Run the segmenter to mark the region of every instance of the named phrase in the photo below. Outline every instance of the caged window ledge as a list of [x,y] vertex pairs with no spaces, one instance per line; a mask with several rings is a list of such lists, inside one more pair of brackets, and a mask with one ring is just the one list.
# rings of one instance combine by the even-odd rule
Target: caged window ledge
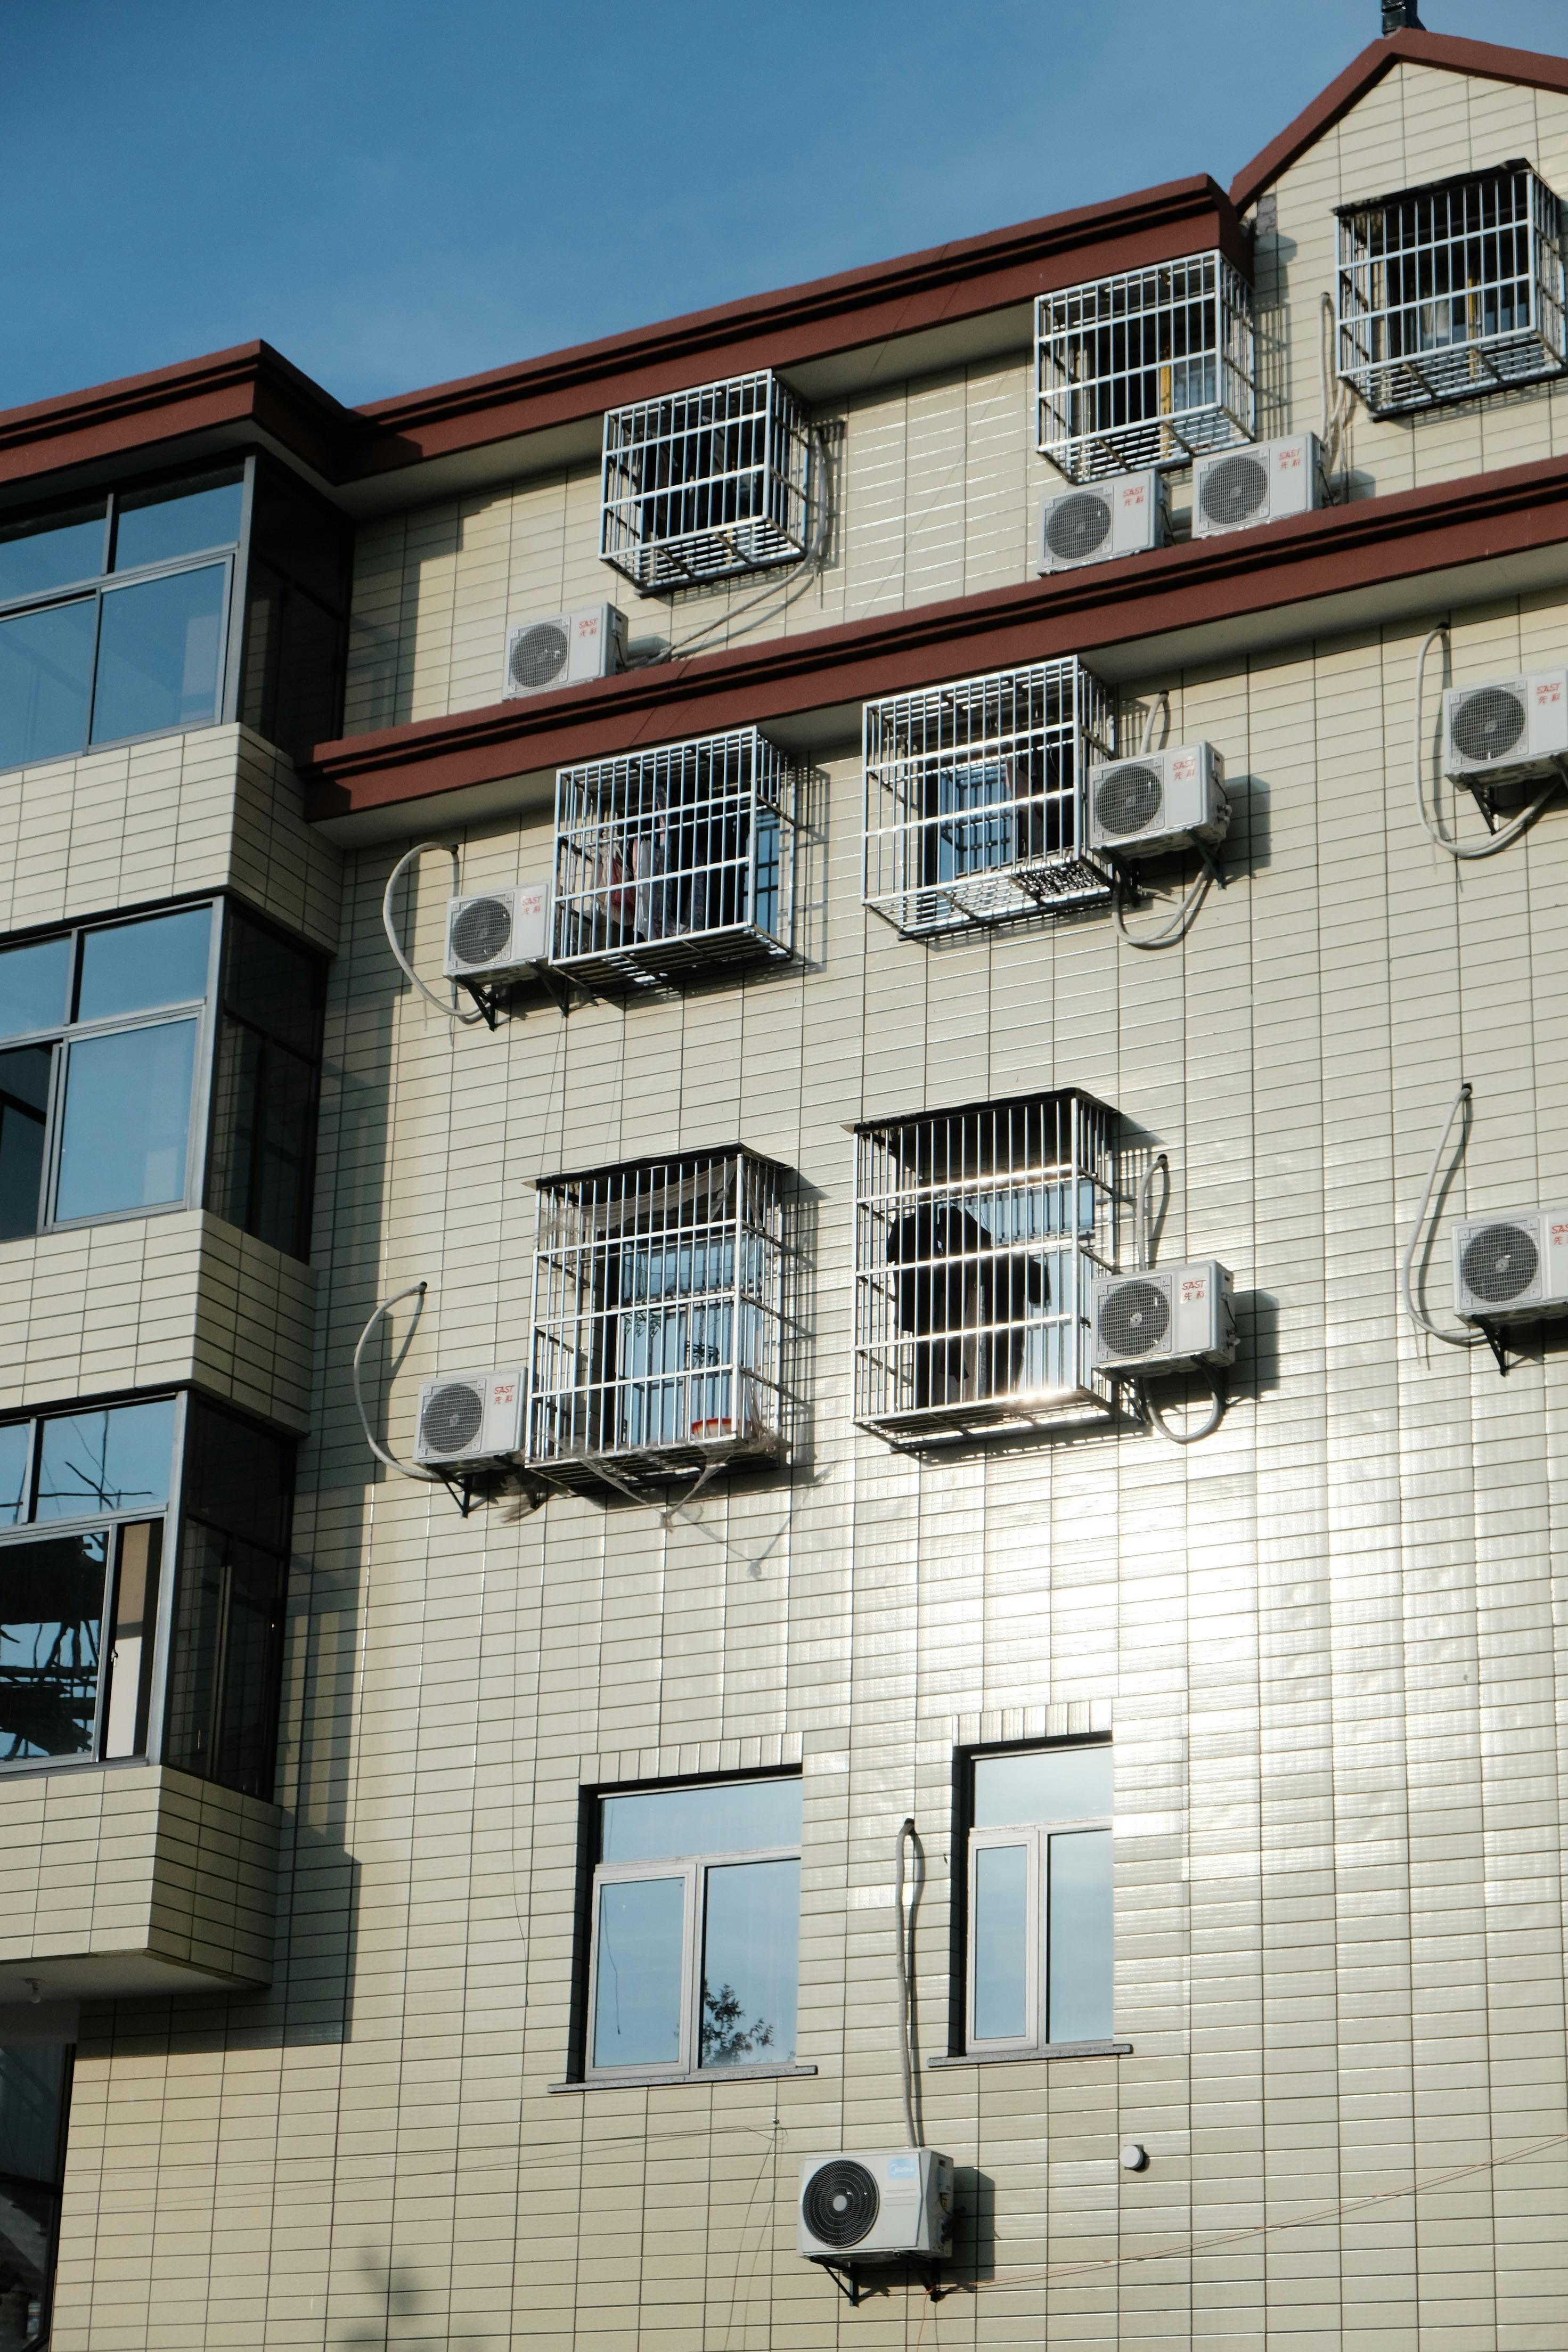
[[1041,295],[1037,305],[1037,381],[1039,449],[1068,480],[1080,482],[1148,467],[1173,468],[1188,466],[1196,456],[1249,441],[1256,434],[1256,359],[1250,289],[1232,264],[1215,251]]
[[606,413],[604,428],[601,557],[647,596],[700,586],[800,561],[807,550],[812,445],[805,415],[793,393],[769,370],[635,404]]

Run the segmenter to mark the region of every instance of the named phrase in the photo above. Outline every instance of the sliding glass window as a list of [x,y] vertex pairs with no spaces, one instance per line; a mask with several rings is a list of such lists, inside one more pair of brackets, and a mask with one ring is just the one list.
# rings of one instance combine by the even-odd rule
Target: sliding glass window
[[1112,1754],[1110,1741],[1049,1745],[1008,1754],[980,1754],[972,1759],[968,1892],[968,2050],[973,2054],[1012,2054],[1110,2039],[1113,2014],[1112,1866]]

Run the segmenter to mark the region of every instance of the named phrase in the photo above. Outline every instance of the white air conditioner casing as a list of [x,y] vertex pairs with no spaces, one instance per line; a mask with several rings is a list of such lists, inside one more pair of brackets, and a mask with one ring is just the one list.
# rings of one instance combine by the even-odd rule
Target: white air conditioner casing
[[1324,488],[1320,446],[1316,435],[1308,433],[1195,457],[1194,467],[1192,533],[1194,539],[1248,529],[1307,512],[1323,504]]
[[547,961],[550,947],[551,884],[546,880],[449,898],[447,907],[444,973],[449,979],[482,979],[524,971]]
[[1474,1322],[1504,1322],[1568,1313],[1568,1206],[1467,1219],[1457,1225],[1453,1235],[1455,1302],[1460,1317]]
[[521,1454],[523,1441],[524,1374],[517,1368],[492,1368],[475,1372],[446,1374],[426,1381],[421,1385],[414,1459],[423,1465],[443,1467],[463,1467],[504,1462]]
[[1162,546],[1170,535],[1164,476],[1152,468],[1098,482],[1043,499],[1039,510],[1038,566],[1041,575],[1070,570]]
[[1198,1362],[1222,1366],[1234,1360],[1237,1343],[1232,1305],[1233,1283],[1230,1272],[1216,1261],[1201,1261],[1115,1276],[1101,1274],[1095,1278],[1090,1304],[1092,1366],[1101,1371],[1141,1375],[1177,1370]]
[[1558,771],[1568,758],[1568,670],[1558,668],[1490,680],[1478,686],[1446,690],[1443,704],[1443,751],[1445,774],[1455,782],[1521,781]]
[[850,2263],[910,2257],[945,2258],[951,2252],[953,2220],[953,2167],[949,2158],[931,2149],[903,2149],[889,2153],[837,2152],[803,2158],[797,2203],[797,2252],[809,2259]]
[[503,699],[556,690],[583,681],[614,675],[626,666],[627,634],[626,618],[616,608],[606,604],[519,624],[508,632],[503,676]]
[[1207,741],[1152,751],[1091,766],[1088,774],[1090,848],[1131,856],[1149,856],[1201,842],[1211,845],[1224,838],[1231,812],[1222,783],[1223,761]]

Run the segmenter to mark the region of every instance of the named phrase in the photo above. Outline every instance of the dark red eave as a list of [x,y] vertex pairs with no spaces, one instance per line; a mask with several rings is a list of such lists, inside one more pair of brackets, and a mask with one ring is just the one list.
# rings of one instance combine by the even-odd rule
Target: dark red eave
[[658,666],[566,691],[343,740],[317,749],[308,789],[308,814],[317,821],[423,799],[647,745],[789,717],[1032,660],[1070,655],[1268,611],[1568,541],[1568,460],[1554,459],[1329,509],[1225,539],[1187,543],[1084,571],[744,648]]

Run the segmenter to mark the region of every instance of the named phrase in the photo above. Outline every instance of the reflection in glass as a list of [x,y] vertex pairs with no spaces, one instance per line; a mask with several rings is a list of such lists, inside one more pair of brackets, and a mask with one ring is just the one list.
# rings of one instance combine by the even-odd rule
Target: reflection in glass
[[53,1053],[47,1045],[32,1045],[0,1053],[0,1241],[29,1235],[37,1230],[40,1213],[47,1103]]
[[66,937],[0,951],[0,1037],[16,1037],[58,1027],[67,1018],[71,942]]
[[26,1517],[26,1477],[29,1449],[30,1423],[19,1422],[0,1425],[0,1527],[19,1525]]
[[61,2044],[0,2043],[0,2330],[11,2326],[0,2338],[4,2347],[42,2347],[46,2342],[57,2245],[67,2110],[71,2073],[71,2051]]
[[118,502],[113,570],[122,572],[234,544],[239,537],[243,496],[242,483],[237,479],[230,483],[193,488],[170,488],[121,496]]
[[36,1517],[40,1521],[112,1512],[161,1510],[168,1499],[174,1427],[174,1402],[171,1398],[89,1412],[54,1416],[40,1423],[38,1477]]
[[1028,1892],[1028,1848],[1022,1846],[980,1846],[974,1854],[973,1959],[973,2032],[976,2039],[1021,2040],[1029,2032],[1027,2011]]
[[206,992],[212,915],[210,908],[201,908],[88,931],[82,936],[82,958],[76,1018],[82,1023],[94,1022],[121,1014],[202,1000]]
[[180,1202],[184,1195],[196,1024],[189,1020],[79,1040],[69,1049],[55,1214],[61,1221]]
[[144,1747],[148,1672],[153,1646],[163,1523],[156,1520],[122,1528],[120,1531],[107,1702],[100,1754],[108,1759],[140,1754]]
[[1048,2038],[1051,2042],[1108,2039],[1112,2032],[1113,1941],[1112,1840],[1110,1831],[1089,1831],[1055,1835],[1050,1840]]
[[701,1992],[700,2064],[705,2067],[786,2063],[795,2056],[801,1864],[794,1859],[722,1866],[707,1872]]
[[602,1859],[612,1862],[717,1854],[799,1845],[801,1825],[801,1782],[796,1777],[723,1783],[707,1787],[667,1790],[602,1800]]
[[104,593],[100,652],[91,730],[93,742],[211,722],[216,715],[221,625],[228,569],[222,563],[142,581]]
[[1112,1749],[1109,1741],[1092,1746],[1048,1748],[1010,1756],[976,1758],[973,1767],[973,1825],[978,1828],[1056,1820],[1079,1820],[1110,1815],[1112,1809]]
[[98,607],[95,599],[87,598],[0,619],[0,770],[79,752],[85,744]]
[[600,1885],[596,1950],[596,1978],[592,2063],[596,2066],[679,2063],[680,2020],[685,1880],[671,1878],[615,1882]]
[[105,501],[101,499],[67,513],[57,512],[53,517],[0,530],[0,603],[93,581],[103,569],[105,540]]
[[108,1538],[102,1531],[12,1545],[0,1549],[0,1761],[78,1756],[91,1752],[96,1706]]

